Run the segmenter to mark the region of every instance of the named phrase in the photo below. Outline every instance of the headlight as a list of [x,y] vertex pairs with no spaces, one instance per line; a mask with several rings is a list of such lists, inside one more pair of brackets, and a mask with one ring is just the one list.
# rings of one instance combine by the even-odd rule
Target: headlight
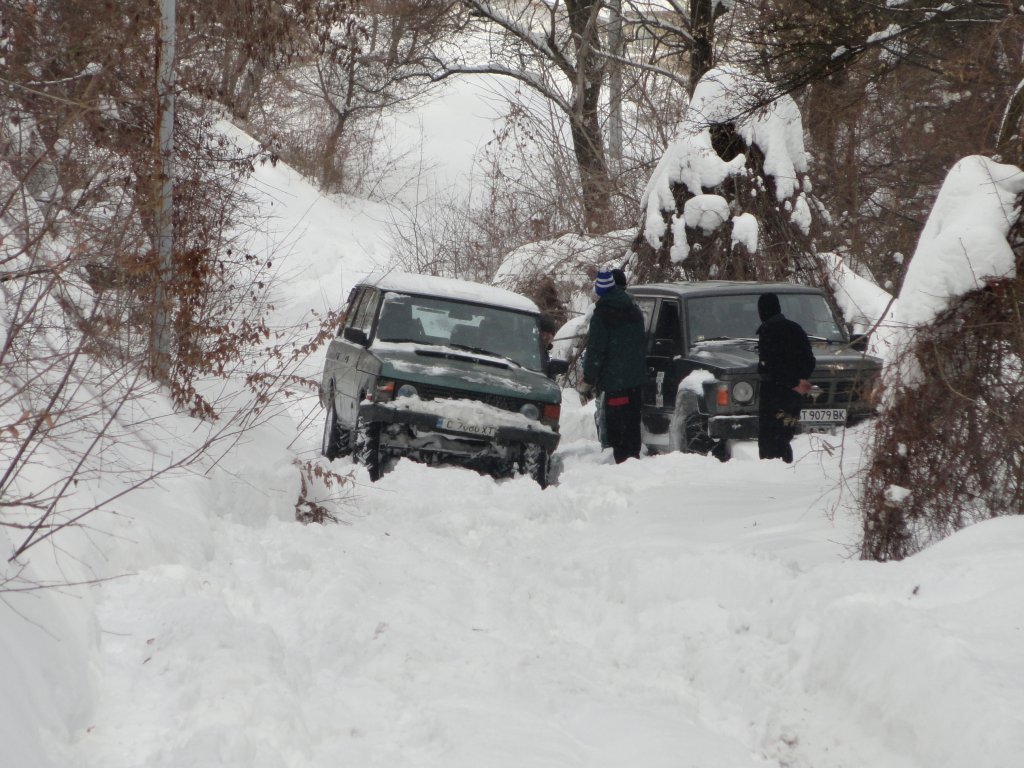
[[407,383],[400,386],[397,392],[397,397],[414,397],[418,395],[418,390],[412,385]]
[[732,394],[733,400],[739,403],[747,403],[753,400],[754,394],[753,386],[748,381],[740,381],[735,384],[732,389]]
[[525,403],[520,409],[520,413],[529,419],[534,420],[538,420],[540,417],[540,412],[537,406],[532,403]]

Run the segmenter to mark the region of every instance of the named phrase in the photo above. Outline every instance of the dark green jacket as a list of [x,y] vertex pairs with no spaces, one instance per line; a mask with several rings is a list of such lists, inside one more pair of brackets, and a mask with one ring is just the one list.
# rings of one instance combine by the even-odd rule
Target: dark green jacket
[[642,313],[624,289],[617,286],[597,300],[590,324],[587,345],[584,358],[583,380],[603,392],[615,392],[643,385],[646,380],[646,339]]

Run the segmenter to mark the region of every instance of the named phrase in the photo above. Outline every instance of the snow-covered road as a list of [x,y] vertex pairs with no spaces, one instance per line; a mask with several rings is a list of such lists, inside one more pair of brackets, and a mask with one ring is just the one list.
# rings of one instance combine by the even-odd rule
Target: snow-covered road
[[[938,615],[960,610],[943,598],[928,607],[924,582],[941,578],[950,561],[882,566],[847,558],[857,527],[835,490],[843,466],[853,469],[859,450],[848,435],[844,465],[816,439],[798,438],[798,465],[758,461],[746,445],[730,463],[676,454],[613,465],[594,442],[579,435],[559,450],[564,465],[557,485],[543,491],[526,478],[497,483],[467,470],[429,468],[405,461],[375,486],[357,469],[352,494],[337,506],[343,524],[302,526],[274,507],[287,499],[254,479],[274,479],[270,450],[250,452],[248,460],[207,484],[196,504],[158,534],[174,555],[154,558],[137,576],[105,586],[99,612],[102,640],[97,707],[87,726],[74,736],[67,763],[90,768],[414,766],[540,768],[797,766],[1000,766],[1007,744],[992,747],[992,760],[977,762],[940,723],[965,709],[959,697],[991,694],[979,677],[990,665],[959,638],[933,635]],[[999,576],[968,548],[964,573],[983,584]],[[1007,722],[1006,739],[1020,747],[1024,737]],[[1007,550],[1002,574],[1024,560]],[[984,588],[966,610],[985,606]],[[958,671],[935,675],[936,660]],[[1002,531],[1022,540],[1020,525]]]

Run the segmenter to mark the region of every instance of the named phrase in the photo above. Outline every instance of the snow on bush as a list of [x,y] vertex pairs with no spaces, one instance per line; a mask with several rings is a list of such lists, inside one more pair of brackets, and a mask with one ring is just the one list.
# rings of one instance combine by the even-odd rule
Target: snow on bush
[[[807,171],[807,156],[804,149],[801,117],[796,103],[789,96],[782,96],[767,106],[759,107],[759,101],[769,90],[765,82],[730,66],[710,70],[697,85],[680,129],[656,168],[644,192],[641,203],[645,215],[644,235],[651,247],[657,249],[667,234],[664,212],[675,212],[678,206],[673,189],[681,185],[694,197],[685,204],[684,219],[672,220],[673,240],[671,260],[677,264],[689,255],[683,224],[709,232],[716,216],[722,214],[720,224],[730,220],[729,204],[721,197],[723,204],[713,203],[706,194],[729,178],[747,173],[747,155],[739,154],[726,161],[716,152],[712,137],[712,126],[733,124],[738,136],[750,147],[756,147],[764,155],[763,172],[773,180],[776,201],[787,201],[800,191],[799,175]],[[810,226],[810,207],[802,196],[792,207],[791,219],[806,235]],[[750,226],[745,223],[740,238],[733,238],[749,248],[752,240]]]
[[[981,156],[970,156],[958,161],[946,177],[920,238],[900,292],[893,323],[901,329],[895,342],[900,349],[908,348],[913,338],[915,328],[927,325],[961,296],[984,287],[991,279],[1015,278],[1015,257],[1007,238],[1010,227],[1020,214],[1017,198],[1024,190],[1024,171],[1012,165],[1001,164]],[[913,385],[916,379],[913,361],[904,356],[907,361],[899,370],[901,385]]]

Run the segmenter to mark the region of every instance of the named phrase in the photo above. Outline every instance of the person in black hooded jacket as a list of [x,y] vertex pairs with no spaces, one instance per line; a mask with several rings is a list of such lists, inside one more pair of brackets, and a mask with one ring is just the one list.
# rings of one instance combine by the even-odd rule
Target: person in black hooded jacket
[[758,448],[761,460],[779,458],[790,464],[793,459],[791,441],[799,421],[803,395],[811,390],[809,379],[815,367],[816,362],[807,334],[800,325],[784,316],[778,296],[773,293],[764,293],[758,298],[758,311],[761,322],[757,332],[759,357],[758,370],[760,381]]

